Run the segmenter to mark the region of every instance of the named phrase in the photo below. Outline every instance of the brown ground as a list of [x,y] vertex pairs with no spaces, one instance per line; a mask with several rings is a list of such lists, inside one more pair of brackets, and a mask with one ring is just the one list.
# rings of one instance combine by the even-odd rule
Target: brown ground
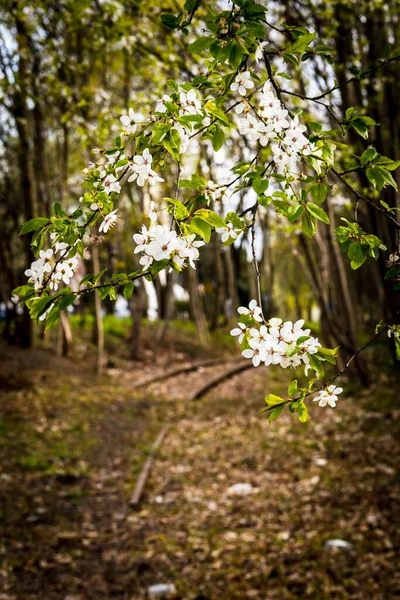
[[[261,414],[265,392],[284,392],[284,382],[266,380],[266,370],[253,369],[229,380],[199,402],[185,401],[185,394],[224,367],[214,367],[186,374],[135,392],[133,383],[175,361],[177,355],[157,356],[155,364],[115,365],[100,379],[93,376],[87,361],[59,359],[47,351],[25,352],[1,346],[3,358],[0,379],[3,388],[0,411],[1,497],[0,600],[138,600],[146,598],[147,586],[158,583],[174,583],[178,597],[187,600],[241,599],[388,600],[400,597],[399,547],[400,478],[399,459],[399,388],[394,379],[382,380],[379,389],[345,397],[335,411],[311,406],[311,421],[304,426],[287,413],[270,426]],[[128,508],[129,495],[158,431],[168,421],[172,426],[154,465],[140,509]],[[235,497],[228,489],[235,483],[251,483],[253,493]],[[350,551],[325,549],[326,541],[337,538],[350,542]]]

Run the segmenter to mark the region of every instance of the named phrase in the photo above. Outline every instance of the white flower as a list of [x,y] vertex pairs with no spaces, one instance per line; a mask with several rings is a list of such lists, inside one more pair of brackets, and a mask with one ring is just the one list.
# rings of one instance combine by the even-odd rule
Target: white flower
[[47,250],[41,250],[39,254],[39,260],[43,261],[42,262],[42,266],[43,272],[51,272],[51,260],[53,257],[53,252],[52,248]]
[[240,114],[249,112],[249,107],[248,103],[246,99],[244,99],[238,103],[234,110],[236,114]]
[[162,233],[158,234],[156,238],[148,245],[145,252],[150,256],[151,256],[157,261],[165,260],[170,258],[171,252],[175,249],[174,242],[177,235],[176,231],[169,231],[167,232],[163,231]]
[[259,329],[251,328],[249,332],[252,339],[255,339],[260,345],[264,347],[268,344],[272,342],[273,340],[272,336],[268,333],[268,328],[264,325],[262,325]]
[[234,227],[232,223],[227,223],[226,227],[222,227],[216,228],[216,232],[222,234],[222,235],[221,239],[223,243],[227,242],[229,239],[236,240],[238,236],[238,234]]
[[263,58],[263,51],[264,47],[268,45],[268,42],[264,41],[259,44],[255,52],[255,59],[257,63]]
[[60,281],[56,273],[53,273],[50,278],[49,282],[49,286],[51,290],[57,291],[59,284]]
[[202,108],[201,103],[194,89],[192,89],[188,92],[180,92],[180,102],[182,107],[180,111],[180,115],[187,114],[192,114],[194,115],[199,113]]
[[150,153],[148,148],[146,148],[141,155],[135,155],[131,164],[130,167],[133,172],[131,176],[129,177],[128,182],[131,182],[137,180],[137,184],[142,187],[147,181],[151,186],[156,182],[163,182],[164,180],[156,174],[156,172],[151,169],[152,161],[152,156]]
[[118,181],[115,177],[114,175],[110,174],[109,173],[103,182],[104,190],[108,195],[112,192],[120,193],[121,189],[121,187]]
[[248,89],[254,88],[254,82],[250,78],[250,74],[249,70],[244,72],[240,73],[235,77],[235,81],[231,84],[230,89],[233,91],[238,91],[240,95],[245,96]]
[[34,285],[35,290],[39,289],[42,285],[44,277],[44,260],[39,259],[31,263],[30,268],[25,271],[25,274]]
[[165,105],[166,102],[171,102],[171,97],[168,95],[163,95],[162,97],[158,102],[155,108],[155,111],[159,113],[164,113],[167,111],[167,107]]
[[285,342],[290,343],[294,342],[300,337],[304,335],[308,335],[309,331],[310,330],[304,331],[301,329],[304,324],[304,320],[297,320],[294,324],[289,321],[284,323],[283,327],[281,328],[280,333],[283,338]]
[[243,351],[242,354],[245,358],[251,358],[252,362],[255,367],[259,366],[261,362],[264,362],[265,358],[265,351],[263,347],[259,343],[257,339],[253,338],[249,341],[250,348]]
[[221,185],[217,184],[211,180],[210,179],[207,183],[206,187],[204,189],[204,194],[207,199],[215,201],[218,201],[222,196],[226,190],[226,187]]
[[150,240],[150,233],[147,229],[145,225],[143,225],[140,233],[135,234],[133,235],[133,239],[137,245],[134,251],[134,253],[136,253],[144,251],[146,247]]
[[272,341],[268,341],[264,349],[265,353],[264,362],[266,366],[273,364],[275,365],[280,363],[282,359],[283,353],[284,355],[286,345],[282,342],[278,342],[272,338]]
[[234,336],[234,337],[238,336],[238,343],[242,343],[245,334],[247,330],[247,326],[243,323],[239,322],[238,327],[233,329],[230,331],[230,335]]
[[250,316],[256,320],[258,322],[262,322],[262,315],[261,317],[262,310],[261,308],[257,306],[257,301],[254,299],[249,302],[249,307],[239,307],[238,310],[239,314],[245,314]]
[[259,142],[264,148],[269,143],[271,139],[275,137],[274,125],[271,123],[266,124],[260,121],[257,125],[257,130]]
[[102,232],[107,233],[110,227],[114,227],[118,219],[117,213],[118,209],[115,209],[115,210],[111,212],[107,215],[105,217],[99,228],[99,232]]
[[155,209],[155,203],[154,201],[150,201],[149,209],[148,214],[149,220],[150,218],[151,223],[154,223],[157,219],[157,213]]
[[173,257],[173,261],[181,268],[185,265],[186,258],[190,266],[194,269],[196,269],[194,261],[199,258],[199,248],[205,244],[205,241],[196,240],[196,234],[192,234],[185,237],[176,237],[176,247],[175,252]]
[[320,407],[325,407],[327,404],[333,408],[335,407],[338,400],[338,394],[342,393],[343,389],[339,387],[335,387],[335,385],[331,385],[325,389],[319,392],[319,395],[314,398],[313,401],[318,403]]
[[74,275],[74,271],[70,263],[66,261],[57,264],[55,275],[58,280],[60,281],[62,280],[67,286]]
[[288,357],[290,356],[282,356],[279,364],[280,364],[281,367],[287,369],[285,368],[290,367],[295,368],[301,365],[301,359],[299,355],[295,353],[295,355]]
[[142,115],[136,115],[132,108],[130,108],[128,112],[128,115],[124,115],[120,117],[120,120],[124,127],[126,132],[130,134],[136,133],[137,123],[143,120],[141,116]]
[[251,115],[247,114],[246,117],[240,119],[238,126],[240,135],[249,135],[251,139],[256,140],[260,137],[259,131],[258,126],[259,128],[259,123],[256,118]]
[[282,324],[283,323],[282,319],[278,318],[271,318],[268,323],[270,327],[272,327],[279,328]]
[[145,254],[140,258],[139,263],[143,266],[143,270],[145,270],[149,268],[153,262],[153,257],[146,254]]
[[159,176],[158,176],[156,172],[150,169],[147,173],[139,173],[139,175],[137,181],[138,185],[143,185],[146,181],[148,182],[150,186],[152,186],[157,182],[162,183],[160,182],[164,182],[164,179]]

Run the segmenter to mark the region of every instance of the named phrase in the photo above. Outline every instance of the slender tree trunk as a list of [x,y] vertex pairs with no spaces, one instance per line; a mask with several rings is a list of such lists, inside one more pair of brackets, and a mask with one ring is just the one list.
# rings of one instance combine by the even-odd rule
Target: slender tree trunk
[[197,271],[189,267],[186,271],[186,278],[189,297],[190,310],[192,317],[195,322],[200,343],[204,346],[210,346],[210,337],[201,297],[199,291],[199,285]]
[[68,356],[72,347],[73,341],[72,332],[69,320],[68,315],[65,311],[60,311],[60,317],[58,330],[57,343],[57,356]]

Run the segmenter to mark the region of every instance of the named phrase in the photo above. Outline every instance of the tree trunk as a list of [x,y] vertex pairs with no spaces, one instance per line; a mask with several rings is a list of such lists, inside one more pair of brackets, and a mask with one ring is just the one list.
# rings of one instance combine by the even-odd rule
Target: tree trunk
[[202,300],[199,291],[199,285],[197,271],[189,267],[186,271],[186,275],[187,287],[189,295],[189,303],[191,315],[196,325],[198,335],[200,343],[204,346],[210,346],[210,337],[207,322],[205,316]]

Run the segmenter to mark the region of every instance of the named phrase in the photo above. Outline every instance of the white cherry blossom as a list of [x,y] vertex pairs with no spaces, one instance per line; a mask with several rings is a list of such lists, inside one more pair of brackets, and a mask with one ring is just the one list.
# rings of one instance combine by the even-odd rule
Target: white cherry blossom
[[224,243],[231,239],[236,240],[238,236],[238,234],[234,227],[232,223],[228,223],[227,222],[226,227],[220,227],[216,228],[216,232],[221,234],[221,239],[223,243]]
[[110,174],[108,175],[107,175],[102,184],[106,193],[109,194],[113,192],[120,193],[121,189],[121,185],[120,184],[114,175]]
[[320,407],[324,407],[328,405],[333,408],[335,407],[338,400],[338,395],[343,392],[343,388],[334,386],[335,385],[331,385],[326,388],[320,391],[318,395],[312,401],[317,402]]
[[244,314],[249,316],[253,318],[258,322],[262,322],[262,309],[257,305],[257,301],[254,299],[249,302],[249,307],[239,307],[238,310],[239,314]]
[[238,342],[242,344],[244,337],[247,330],[247,326],[243,323],[239,322],[237,328],[233,328],[230,332],[230,334],[234,337],[238,336]]
[[118,217],[116,213],[117,213],[118,209],[115,209],[107,215],[105,217],[99,228],[99,232],[107,233],[110,228],[114,227],[118,220]]
[[247,90],[254,88],[254,82],[250,78],[250,71],[240,72],[235,78],[235,80],[230,86],[231,91],[238,91],[239,94],[243,96],[247,95]]

